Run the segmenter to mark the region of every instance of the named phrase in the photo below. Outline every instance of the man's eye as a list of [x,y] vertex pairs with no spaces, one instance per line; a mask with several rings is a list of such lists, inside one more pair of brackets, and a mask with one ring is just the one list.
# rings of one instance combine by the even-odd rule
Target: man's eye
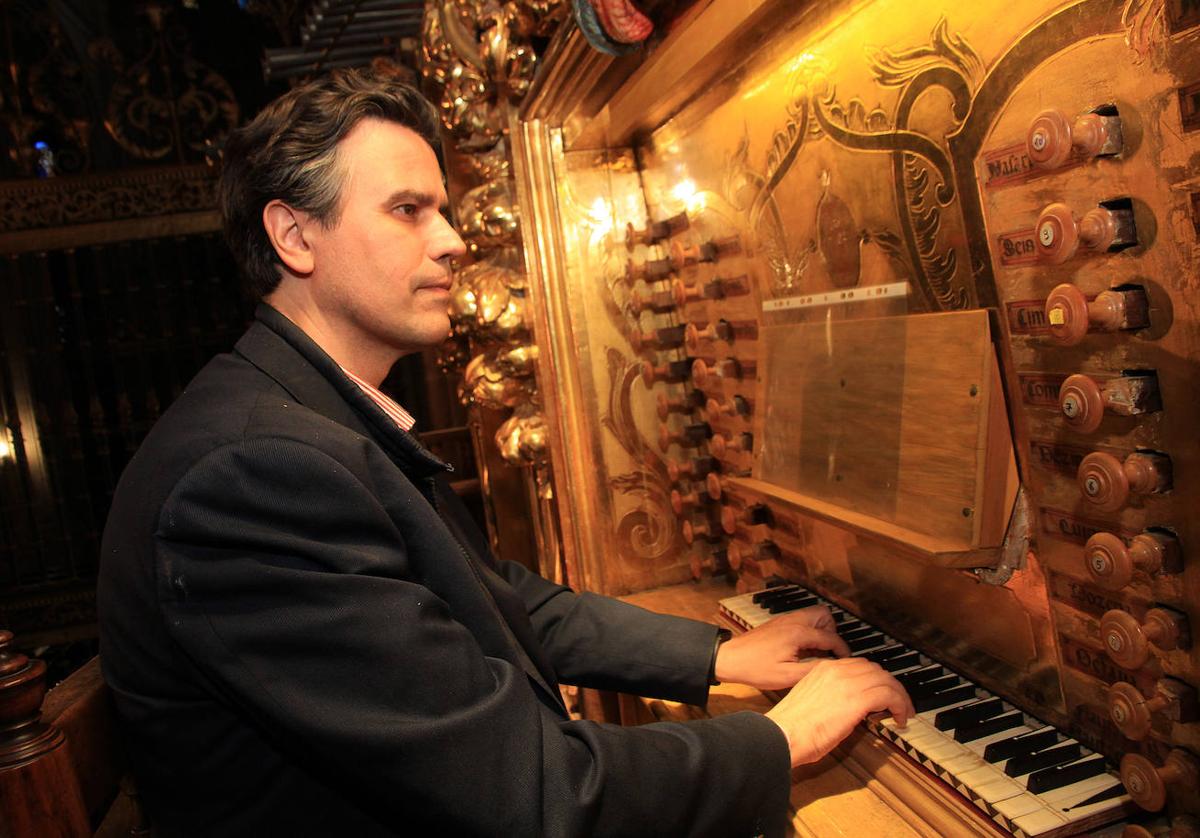
[[396,207],[396,210],[399,214],[407,216],[416,216],[420,208],[415,204],[403,204]]

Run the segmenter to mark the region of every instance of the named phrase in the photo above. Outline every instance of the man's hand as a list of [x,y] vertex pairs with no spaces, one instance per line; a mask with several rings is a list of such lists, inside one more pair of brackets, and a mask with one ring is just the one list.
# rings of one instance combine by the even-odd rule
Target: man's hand
[[849,734],[856,724],[871,712],[888,711],[901,727],[915,714],[911,700],[898,682],[877,664],[862,658],[817,661],[806,677],[766,714],[782,728],[787,738],[793,767],[821,759]]
[[813,656],[831,652],[839,656],[849,655],[847,644],[836,634],[835,623],[828,609],[818,606],[781,615],[758,627],[721,644],[716,656],[715,676],[718,681],[740,683],[761,689],[788,689],[807,674],[822,658]]

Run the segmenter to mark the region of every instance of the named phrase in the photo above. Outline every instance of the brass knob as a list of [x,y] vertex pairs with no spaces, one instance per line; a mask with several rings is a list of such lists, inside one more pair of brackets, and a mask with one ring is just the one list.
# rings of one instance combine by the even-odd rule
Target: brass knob
[[1123,462],[1107,452],[1092,452],[1083,458],[1078,469],[1077,479],[1085,500],[1093,504],[1101,511],[1113,511],[1125,505],[1131,493],[1148,493],[1158,490],[1161,476],[1157,462],[1147,455],[1136,453],[1128,455]]
[[1157,573],[1162,567],[1167,545],[1164,538],[1148,533],[1142,533],[1134,537],[1127,547],[1123,540],[1114,534],[1106,532],[1099,532],[1090,537],[1084,547],[1085,566],[1093,582],[1099,586],[1111,590],[1118,590],[1130,584],[1135,570],[1139,568],[1149,574]]
[[1162,766],[1157,768],[1147,757],[1137,753],[1128,753],[1121,759],[1120,772],[1122,781],[1134,802],[1148,811],[1160,811],[1165,805],[1168,785],[1177,785],[1183,788],[1194,789],[1200,781],[1200,761],[1186,751],[1177,748],[1171,750]]
[[1147,611],[1145,623],[1141,623],[1132,615],[1120,609],[1109,610],[1101,618],[1100,628],[1106,653],[1117,665],[1127,670],[1138,670],[1148,662],[1151,652],[1151,645],[1165,651],[1176,648],[1182,635],[1182,627],[1175,616],[1159,608],[1152,608]]
[[1070,207],[1062,203],[1056,203],[1046,206],[1035,224],[1035,241],[1040,260],[1050,264],[1061,264],[1073,257],[1081,245],[1087,249],[1098,252],[1105,250],[1115,241],[1117,233],[1117,217],[1109,210],[1102,207],[1095,207],[1077,219]]
[[1095,113],[1084,114],[1072,121],[1060,110],[1050,109],[1039,114],[1032,123],[1026,138],[1027,152],[1034,166],[1044,169],[1057,169],[1068,161],[1074,148],[1087,157],[1094,157],[1100,153],[1108,139],[1108,129],[1103,119]]
[[1073,374],[1065,380],[1059,391],[1059,403],[1060,409],[1068,425],[1083,433],[1091,433],[1098,429],[1103,419],[1105,404],[1099,385],[1090,377],[1080,374]]
[[1106,699],[1110,718],[1123,735],[1132,740],[1142,740],[1149,734],[1154,714],[1166,708],[1171,702],[1165,695],[1158,694],[1147,700],[1135,686],[1127,682],[1116,682],[1108,687]]

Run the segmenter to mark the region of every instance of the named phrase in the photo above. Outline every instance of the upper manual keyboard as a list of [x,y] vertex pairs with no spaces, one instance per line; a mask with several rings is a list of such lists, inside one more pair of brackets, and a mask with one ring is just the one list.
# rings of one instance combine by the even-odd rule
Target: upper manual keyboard
[[1103,757],[916,650],[909,647],[843,609],[797,585],[781,585],[758,592],[728,598],[719,602],[721,615],[739,628],[750,629],[786,612],[821,604],[830,610],[853,655],[869,658],[893,674],[909,693],[918,714],[902,729],[890,717],[870,724],[873,730],[960,792],[1001,827],[1019,836],[1054,838],[1115,819],[1132,804],[1118,776]]

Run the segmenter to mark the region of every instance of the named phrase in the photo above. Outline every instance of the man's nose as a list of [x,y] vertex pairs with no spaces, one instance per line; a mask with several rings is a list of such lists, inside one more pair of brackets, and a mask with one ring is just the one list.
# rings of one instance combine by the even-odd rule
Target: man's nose
[[452,225],[443,217],[439,214],[437,223],[438,227],[431,240],[431,248],[430,257],[436,261],[463,255],[466,251],[466,246],[462,239]]

